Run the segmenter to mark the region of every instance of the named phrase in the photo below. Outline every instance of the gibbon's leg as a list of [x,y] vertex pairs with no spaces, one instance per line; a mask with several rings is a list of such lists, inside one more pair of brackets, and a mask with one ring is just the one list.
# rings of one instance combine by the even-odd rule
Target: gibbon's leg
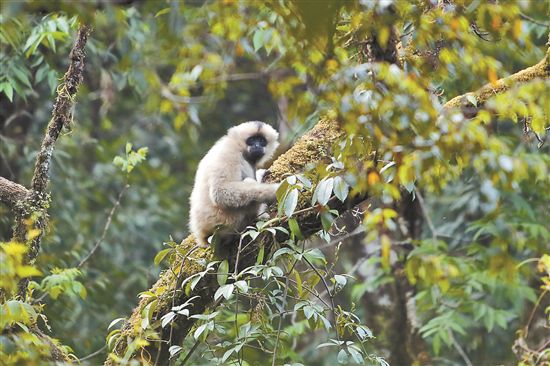
[[227,182],[210,188],[210,196],[212,200],[216,205],[228,208],[240,208],[253,203],[274,201],[276,198],[275,193],[278,187],[278,184],[272,184],[260,183],[249,181],[243,181],[239,182]]

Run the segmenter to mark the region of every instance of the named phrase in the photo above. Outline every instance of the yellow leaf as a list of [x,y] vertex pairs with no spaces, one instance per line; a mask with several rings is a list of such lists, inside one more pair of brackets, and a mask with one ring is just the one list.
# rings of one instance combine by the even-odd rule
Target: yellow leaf
[[235,55],[238,57],[242,57],[244,54],[244,49],[241,43],[242,42],[237,42],[235,48]]
[[387,27],[381,27],[378,31],[378,39],[379,43],[382,48],[385,48],[388,42],[390,34],[390,29]]
[[488,71],[488,78],[492,86],[495,87],[497,86],[497,83],[498,79],[497,74],[495,70],[491,68],[489,68]]
[[371,171],[368,175],[367,180],[368,184],[372,186],[373,185],[377,184],[380,180],[379,174],[375,171]]
[[459,20],[455,18],[453,18],[450,23],[451,28],[454,33],[459,27]]
[[541,272],[545,272],[549,274],[550,274],[550,255],[544,254],[540,259],[538,265],[538,270]]
[[39,236],[41,232],[41,230],[39,229],[30,229],[27,234],[27,238],[28,240],[32,240]]
[[27,252],[27,248],[24,244],[13,242],[11,242],[6,244],[2,245],[2,248],[5,253],[11,256],[19,256]]
[[447,292],[450,287],[450,283],[447,279],[443,279],[443,280],[438,281],[438,285],[441,289],[443,293]]
[[537,115],[533,115],[535,116],[532,116],[531,123],[530,125],[533,131],[540,134],[541,133],[543,133],[545,129],[545,126],[544,119]]
[[172,103],[166,100],[162,100],[160,104],[160,112],[163,113],[168,113],[172,111]]
[[519,39],[519,38],[521,34],[522,23],[521,20],[517,19],[516,19],[513,26],[512,32],[513,36],[515,39]]
[[32,266],[26,265],[22,265],[24,266],[18,266],[16,270],[17,277],[24,278],[35,276],[40,276],[42,273],[36,268]]
[[328,72],[333,73],[337,71],[339,65],[337,61],[333,59],[329,59],[326,64],[326,68]]
[[499,15],[495,15],[492,19],[492,27],[494,30],[498,30],[500,27],[502,23],[501,17]]

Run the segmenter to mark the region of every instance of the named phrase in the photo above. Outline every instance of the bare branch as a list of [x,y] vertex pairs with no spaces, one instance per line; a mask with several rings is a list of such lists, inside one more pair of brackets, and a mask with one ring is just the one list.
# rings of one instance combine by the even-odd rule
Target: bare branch
[[81,268],[93,255],[97,250],[104,239],[112,221],[113,216],[120,204],[123,196],[126,191],[130,186],[127,182],[124,186],[120,192],[115,203],[112,207],[110,211],[105,224],[100,238],[96,242],[94,246],[86,256],[81,260],[77,266],[77,268]]

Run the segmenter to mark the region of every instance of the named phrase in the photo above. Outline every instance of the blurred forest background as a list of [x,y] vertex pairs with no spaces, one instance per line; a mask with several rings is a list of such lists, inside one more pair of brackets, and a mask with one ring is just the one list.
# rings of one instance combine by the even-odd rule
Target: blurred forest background
[[[22,329],[35,324],[81,358],[100,350],[81,364],[101,365],[112,348],[105,346],[110,322],[129,315],[138,302],[138,294],[148,289],[165,267],[156,253],[188,236],[188,200],[198,160],[230,126],[253,119],[268,122],[281,132],[281,154],[323,117],[338,120],[348,140],[365,135],[379,159],[370,165],[347,144],[341,144],[332,169],[345,172],[345,191],[379,198],[386,209],[365,214],[359,228],[335,246],[322,234],[306,244],[321,249],[329,264],[324,273],[335,273],[336,303],[359,318],[367,335],[359,356],[316,347],[334,337],[334,326],[325,331],[306,323],[299,307],[284,326],[283,351],[276,364],[332,365],[337,363],[462,365],[543,364],[549,360],[548,300],[550,180],[548,176],[550,143],[545,142],[549,124],[548,39],[550,6],[547,1],[268,1],[11,1],[2,1],[0,20],[0,176],[24,185],[31,181],[36,156],[50,116],[58,83],[67,69],[68,55],[79,23],[93,27],[86,49],[84,79],[78,93],[72,122],[55,144],[51,168],[49,221],[34,268],[40,272],[17,273],[16,255],[9,249],[14,217],[7,205],[0,205],[2,311],[0,357],[9,364],[42,364]],[[445,102],[470,92],[545,60],[546,77],[515,80],[507,90],[465,96],[461,101],[462,113],[437,118]],[[209,339],[221,347],[201,346],[196,355],[212,353],[219,359],[194,358],[191,364],[272,364],[258,352],[232,354],[221,363],[220,359],[235,335],[213,331]],[[401,223],[401,212],[393,206],[406,192],[422,202],[411,221],[421,222],[417,232],[397,241],[392,234]],[[33,307],[10,312],[6,303],[15,281],[32,275],[28,297],[18,300]],[[396,46],[398,63],[369,58],[367,39],[375,39],[383,50]],[[417,335],[412,346],[394,335],[409,331]],[[99,248],[82,266],[78,265],[99,241]],[[104,230],[113,206],[112,222]],[[179,345],[189,350],[194,343]]]

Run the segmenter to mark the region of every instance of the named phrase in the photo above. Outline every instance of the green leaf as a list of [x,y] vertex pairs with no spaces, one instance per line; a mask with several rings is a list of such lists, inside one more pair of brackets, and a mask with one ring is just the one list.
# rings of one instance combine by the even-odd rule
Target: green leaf
[[17,67],[13,67],[12,69],[16,77],[26,86],[30,88],[32,88],[32,86],[29,79],[29,78],[28,74],[27,76],[28,70],[24,69],[21,69]]
[[466,98],[474,107],[477,107],[477,98],[472,94],[468,94],[467,93]]
[[226,284],[228,276],[229,265],[227,260],[223,260],[220,264],[218,268],[217,279],[219,285],[222,286]]
[[322,212],[320,216],[323,229],[328,232],[330,229],[334,220],[334,217],[328,212]]
[[334,193],[338,199],[342,202],[344,202],[348,195],[349,190],[349,186],[345,180],[342,177],[338,176],[334,178]]
[[323,253],[320,249],[316,248],[313,249],[309,250],[308,249],[305,253],[304,251],[304,256],[310,261],[319,260],[325,263],[327,262]]
[[4,93],[10,101],[11,102],[13,102],[13,88],[9,82],[4,82],[0,84],[0,90],[4,92]]
[[338,363],[343,364],[348,364],[349,362],[349,357],[347,352],[343,349],[341,349],[338,354],[337,357],[337,359]]
[[347,283],[347,279],[345,276],[341,275],[335,275],[334,278],[335,283],[338,284],[339,288],[343,288],[346,284]]
[[57,74],[55,71],[49,71],[47,77],[48,81],[48,85],[52,93],[54,93],[56,90],[58,85]]
[[176,355],[181,351],[182,347],[177,345],[171,345],[169,349],[170,358],[172,358]]
[[72,291],[76,294],[77,294],[83,299],[85,299],[87,296],[87,291],[86,289],[80,282],[76,281],[72,283]]
[[109,331],[116,325],[121,322],[125,321],[127,319],[125,318],[116,318],[118,319],[114,319],[109,325],[107,329]]
[[234,284],[226,284],[228,285],[224,285],[219,288],[218,289],[214,295],[214,300],[217,300],[223,296],[225,299],[229,299],[232,295],[234,290]]
[[317,202],[323,206],[327,204],[329,200],[332,193],[334,182],[334,178],[330,177],[331,178],[324,179],[319,182],[316,188],[312,198],[312,205]]
[[310,319],[315,313],[315,309],[311,306],[307,305],[303,307],[304,317],[305,315],[306,319]]
[[263,262],[263,261],[265,254],[265,247],[266,246],[262,245],[259,250],[257,258],[255,263],[256,265],[264,263]]
[[154,17],[158,17],[165,14],[169,13],[171,9],[169,6],[168,8],[166,8],[162,9],[155,14]]
[[161,317],[161,327],[163,328],[167,325],[176,317],[176,313],[172,312],[170,312]]
[[201,333],[202,335],[207,328],[208,324],[209,323],[204,323],[206,324],[203,324],[196,329],[193,336],[197,341],[201,335]]
[[[35,44],[40,36],[40,33],[34,32],[33,31],[27,40],[24,46],[23,45],[23,50],[27,50],[34,44]],[[27,56],[28,57],[30,54],[27,55]]]
[[254,34],[253,39],[253,43],[254,51],[257,52],[263,45],[264,44],[265,32],[264,30],[258,29]]
[[299,225],[295,218],[291,218],[288,222],[291,233],[294,236],[300,240],[304,239],[299,226]]
[[49,68],[47,64],[43,64],[36,72],[35,77],[35,83],[39,83],[46,77],[49,70]]
[[164,259],[173,249],[172,248],[168,248],[158,252],[154,259],[154,264],[158,266]]
[[242,280],[235,282],[235,286],[238,288],[241,293],[247,293],[248,291],[248,284],[246,281]]
[[56,50],[56,47],[54,38],[51,32],[46,35],[46,38],[48,42],[49,46],[55,54]]
[[294,188],[287,194],[283,203],[284,210],[284,214],[288,217],[291,217],[295,210],[298,202],[298,197],[299,193],[298,189]]

